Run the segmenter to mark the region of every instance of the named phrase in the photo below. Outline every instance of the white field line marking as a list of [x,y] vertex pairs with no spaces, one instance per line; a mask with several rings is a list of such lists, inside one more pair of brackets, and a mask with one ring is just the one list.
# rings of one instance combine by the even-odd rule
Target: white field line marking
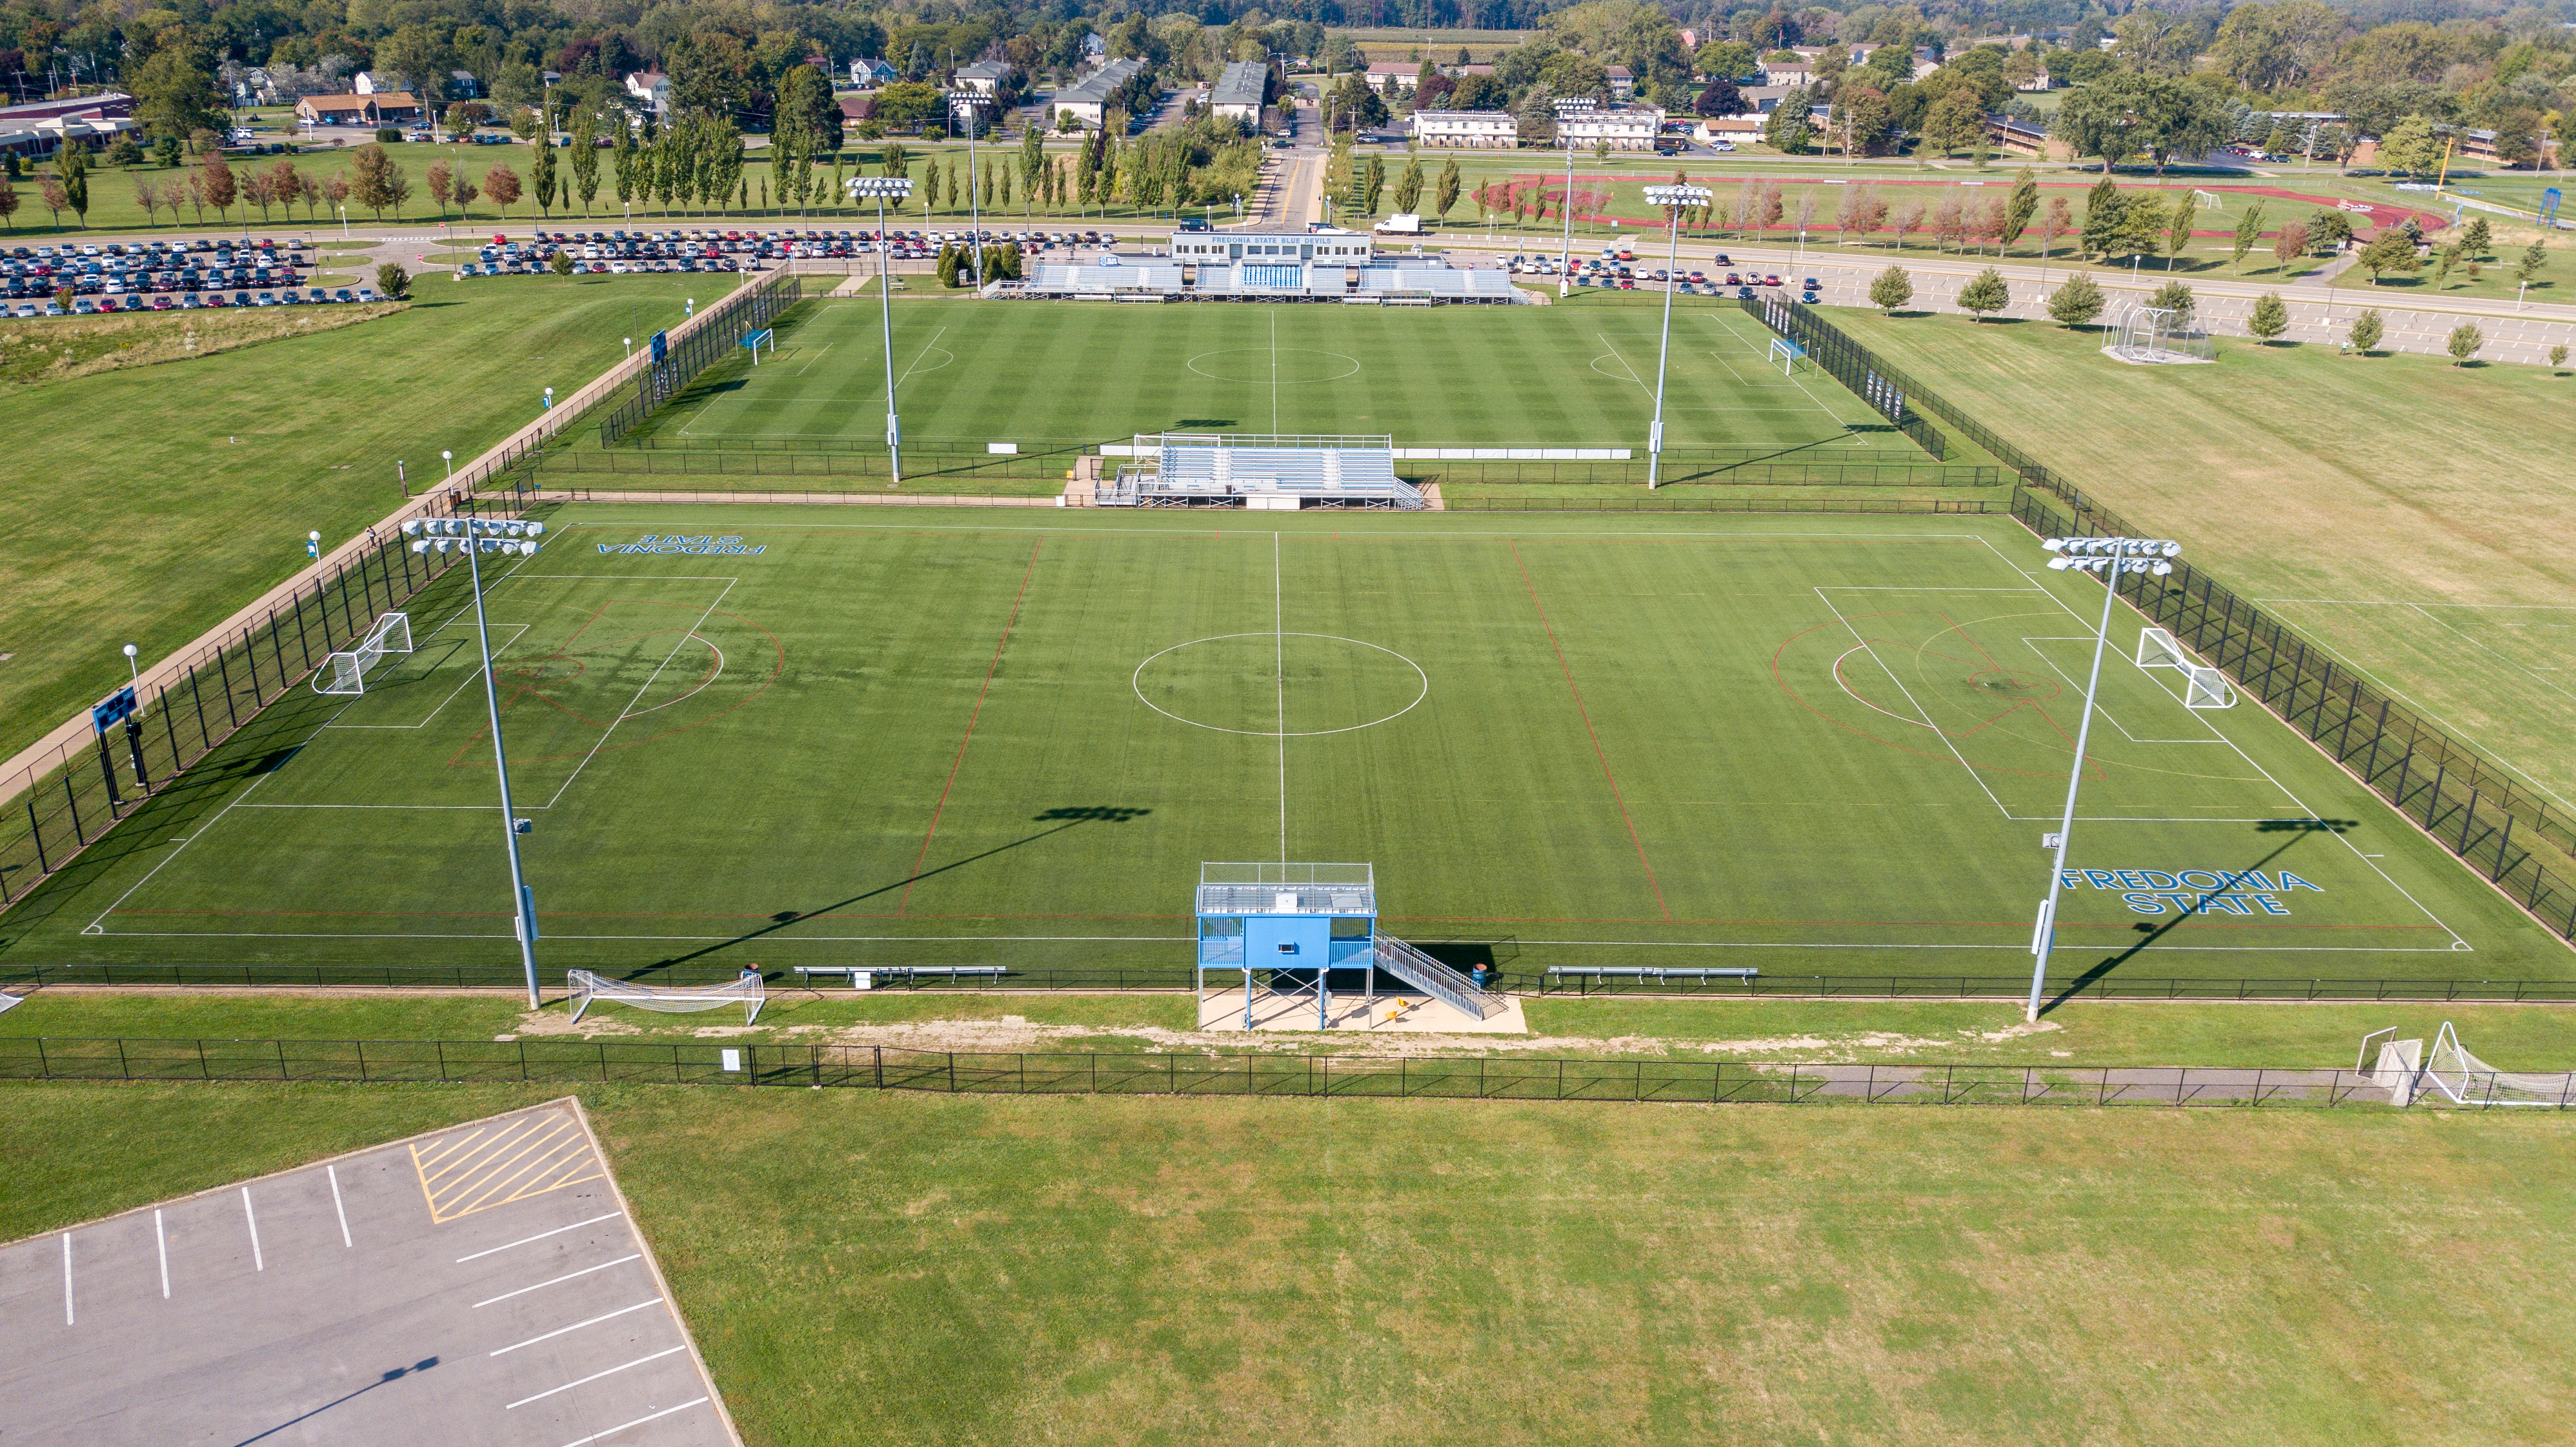
[[[326,724],[325,728],[355,730],[416,730],[424,728],[434,721],[447,705],[479,676],[479,668],[468,668],[461,682],[419,722],[408,724],[343,724],[336,722]],[[518,630],[495,651],[496,658],[529,629],[531,624],[502,625]],[[451,622],[431,631],[432,636],[455,625]]]
[[675,1346],[533,1395],[505,1405],[506,1411],[650,1362],[686,1350],[684,1345]]
[[344,1243],[344,1248],[354,1249],[345,1213],[345,1209],[339,1184],[336,1177],[336,1166],[326,1165],[326,1171],[332,1191],[336,1215]]
[[[1395,530],[1375,531],[1350,527],[1340,528],[1344,538],[1435,543],[1461,538],[1638,538],[1716,543],[1748,542],[1765,543],[1778,540],[1971,541],[1992,548],[1991,540],[1978,533],[1931,532],[1909,533],[1774,531],[1703,531],[1681,525],[1664,531],[1570,530],[1533,533],[1505,529],[1455,528],[1432,534]],[[757,525],[772,531],[816,530],[833,531],[938,531],[1032,533],[1047,532],[1092,535],[1172,536],[1176,529],[1135,526],[1070,526],[1032,522],[1017,526],[924,522],[907,527],[897,524],[772,522],[764,515]],[[692,517],[716,516],[714,504],[628,504],[637,508],[690,508]],[[562,529],[613,526],[595,521],[572,520],[559,524]],[[631,524],[617,523],[618,530],[631,530]],[[1195,531],[1204,532],[1208,525],[1202,522]],[[582,575],[529,575],[577,577]]]
[[75,1323],[71,1234],[67,1232],[62,1237],[62,1256],[65,1318],[67,1327]]
[[166,1301],[171,1297],[171,1290],[162,1210],[156,1208],[154,1214],[156,1245],[159,1263],[161,1294]]
[[[2454,929],[2390,876],[2378,864],[2362,853],[2356,844],[2342,831],[2334,831],[2332,837],[2342,845],[2402,898],[2415,907],[2428,921],[2451,936],[2453,950],[2469,950],[2474,948]],[[2267,769],[2251,757],[2239,743],[2221,729],[2222,736],[2228,738],[2229,745],[2247,765],[2255,769],[2258,774],[2284,797],[2288,798],[2301,816],[2311,818],[2321,817]],[[2280,723],[2302,741],[2315,745],[2286,721],[2258,701],[2256,711],[2262,717]],[[2050,598],[2071,618],[2085,628],[2087,638],[2092,636],[2092,629],[2072,607],[2051,593]],[[1987,542],[1986,547],[2006,567],[2014,566]],[[2143,619],[2145,615],[2132,605],[2130,617]],[[2209,726],[2216,727],[2218,722],[2212,718]],[[2414,827],[2411,820],[2404,820],[2409,827]],[[2336,764],[2337,771],[2341,772],[2341,766]]]
[[639,1259],[641,1253],[632,1253],[607,1262],[578,1270],[505,1293],[473,1304],[474,1309],[505,1300],[556,1284]]
[[[2187,718],[2208,729],[2209,737],[2193,739],[2142,738],[2130,732],[2108,705],[2097,701],[2096,711],[2129,742],[2143,745],[2225,744],[2227,740],[2207,725],[2196,710],[2188,711]],[[2046,636],[2024,636],[2021,641],[2053,672],[2080,695],[2082,687],[2038,645],[2045,642],[2091,643],[2089,638]],[[2177,694],[2150,670],[2136,664],[2132,656],[2122,659],[2144,676],[2150,686],[2178,705],[2182,704],[2182,696]],[[2228,778],[2226,782],[2251,782],[2247,779]],[[2211,778],[2218,776],[2185,776]]]
[[936,343],[946,330],[944,325],[935,331],[933,336],[916,357],[914,362],[898,377],[896,385],[899,394],[902,385],[936,347]]
[[546,803],[549,808],[559,800],[613,734],[618,726],[631,716],[634,706],[648,691],[671,660],[730,593],[735,580],[728,580],[725,586],[702,612],[700,618],[679,638],[621,711]]
[[1876,652],[1872,642],[1846,617],[1820,587],[1815,593],[1844,625],[1855,641],[1869,651],[1871,659],[1916,709],[1924,724],[1939,736],[1970,778],[2007,820],[2013,817],[1975,768],[1967,762],[1952,738],[1934,722],[1928,712],[1896,673]]
[[626,1307],[534,1337],[488,1353],[487,1357],[495,1357],[546,1341],[574,1331],[661,1303],[658,1297]]
[[834,343],[827,342],[801,367],[795,375],[801,376],[817,362],[824,353],[828,352]]
[[1278,434],[1278,358],[1277,335],[1277,308],[1272,308],[1270,315],[1270,375],[1271,409],[1273,416],[1272,434]]
[[1274,672],[1279,736],[1278,761],[1280,858],[1283,864],[1288,861],[1287,832],[1288,800],[1285,777],[1287,739],[1284,708],[1284,605],[1282,598],[1281,544],[1279,534],[1274,531]]
[[1628,374],[1628,379],[1642,390],[1648,390],[1636,373],[1634,367],[1627,363],[1616,347],[1608,338],[1605,333],[1596,332],[1596,339],[1601,340],[1612,356]]
[[245,1186],[240,1189],[249,1236],[254,1252],[255,1271],[264,1271],[264,1260],[258,1235],[249,1188]]
[[[234,809],[241,806],[259,786],[282,771],[282,767],[261,774],[176,847],[112,902],[83,930],[84,934],[95,932],[104,934],[103,921],[136,892],[144,888],[158,873]],[[358,696],[334,710],[288,752],[290,756],[309,744],[362,697]],[[511,576],[507,571],[494,584]],[[472,605],[470,598],[465,606]]]
[[[1789,380],[1807,397],[1815,409],[1824,413],[1835,422],[1845,427],[1847,432],[1854,424],[1821,399],[1805,382],[1799,382],[1793,376]],[[1711,317],[1721,329],[1740,338],[1740,334],[1735,333],[1731,320],[1721,315]]]
[[576,1440],[563,1447],[582,1447],[631,1428],[707,1403],[711,1398],[703,1396],[692,1400]]
[[707,647],[716,657],[716,670],[687,692],[664,702],[644,709],[630,711],[628,717],[637,717],[685,701],[696,693],[713,684],[722,674],[726,660],[720,649],[710,640],[692,633],[688,636]]
[[493,1254],[584,1227],[623,1217],[623,1211],[616,1211],[566,1225],[457,1258],[457,1264],[463,1264]]

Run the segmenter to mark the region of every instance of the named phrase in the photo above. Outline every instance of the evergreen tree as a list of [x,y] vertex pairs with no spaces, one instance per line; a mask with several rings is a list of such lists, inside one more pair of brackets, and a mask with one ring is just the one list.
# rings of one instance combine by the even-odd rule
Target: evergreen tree
[[2018,240],[2039,208],[2040,196],[2034,172],[2027,166],[2019,171],[2005,208],[2003,228],[1998,238],[2001,246],[2010,246]]
[[571,152],[568,158],[572,177],[567,200],[578,198],[585,216],[589,215],[599,188],[599,167],[596,141],[599,121],[595,111],[585,107],[574,111],[570,130]]
[[2106,175],[2088,192],[2085,216],[2080,234],[2080,247],[2085,255],[2100,258],[2113,255],[2119,242],[2127,201],[2111,178]]

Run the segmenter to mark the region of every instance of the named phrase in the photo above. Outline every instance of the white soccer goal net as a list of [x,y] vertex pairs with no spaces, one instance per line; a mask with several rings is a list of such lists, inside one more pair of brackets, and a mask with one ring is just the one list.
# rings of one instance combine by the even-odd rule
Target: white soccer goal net
[[582,969],[567,972],[567,985],[574,1003],[572,1018],[576,1023],[594,1002],[608,1002],[663,1013],[690,1013],[740,1004],[746,1011],[745,1024],[753,1024],[766,998],[763,977],[757,970],[744,970],[736,980],[719,984],[678,986],[656,986],[610,979]]
[[365,692],[367,677],[384,656],[413,652],[407,614],[397,611],[381,615],[362,638],[348,650],[329,654],[314,678],[314,688],[321,694],[353,695]]
[[2185,680],[2184,700],[2186,707],[2198,710],[2231,708],[2237,699],[2229,681],[2220,670],[2196,662],[2181,646],[2169,630],[2149,625],[2141,630],[2135,662],[2142,668],[2170,667],[2180,672]]
[[2563,1073],[2548,1076],[2502,1072],[2464,1050],[2451,1023],[2444,1022],[2421,1069],[2421,1081],[2455,1104],[2558,1107],[2576,1103],[2576,1075]]

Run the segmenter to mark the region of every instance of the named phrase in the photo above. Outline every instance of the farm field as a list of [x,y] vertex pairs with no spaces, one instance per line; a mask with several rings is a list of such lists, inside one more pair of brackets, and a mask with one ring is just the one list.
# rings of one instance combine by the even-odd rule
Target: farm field
[[[468,459],[531,419],[543,386],[569,390],[618,358],[620,338],[674,322],[702,277],[602,277],[501,289],[424,283],[420,300],[400,314],[318,336],[285,338],[209,357],[80,377],[0,394],[0,427],[11,439],[11,486],[0,490],[0,573],[12,581],[6,660],[0,660],[0,756],[13,752],[126,680],[121,644],[135,642],[147,660],[170,652],[306,565],[305,532],[319,530],[331,548],[401,504],[395,462],[406,461],[415,491],[435,481],[441,448]],[[4,328],[33,341],[47,324],[26,322]],[[100,420],[93,427],[56,426],[67,415]]]
[[2140,526],[2161,528],[2186,541],[2196,561],[2517,772],[2563,808],[2576,801],[2576,697],[2565,670],[2576,647],[2576,573],[2555,543],[2576,521],[2566,490],[2535,462],[2576,448],[2569,377],[2535,367],[2452,367],[2443,359],[2397,355],[2351,358],[2324,347],[2266,347],[2224,340],[2218,366],[2125,368],[2099,356],[2100,336],[2032,323],[1994,324],[1838,310],[1837,323]]
[[[1643,447],[1653,410],[1660,312],[1628,307],[1398,309],[1255,305],[1128,307],[1042,302],[965,306],[926,300],[897,302],[892,360],[906,439],[978,443],[1122,440],[1136,433],[1178,430],[1294,434],[1393,434],[1398,446]],[[1666,406],[1668,446],[1755,449],[1784,461],[1930,462],[1929,458],[1831,378],[1805,370],[1791,377],[1765,365],[1770,332],[1730,305],[1676,309]],[[886,359],[877,302],[809,301],[780,330],[776,355],[718,363],[638,433],[670,446],[712,446],[726,441],[875,443],[882,440]],[[1002,380],[1029,366],[1041,374],[1029,384]]]
[[[1440,1102],[956,1098],[600,1086],[580,1092],[732,1413],[758,1444],[1251,1440],[1563,1442],[1610,1434],[1627,1441],[1983,1442],[2158,1441],[2475,1443],[2546,1440],[2576,1385],[2555,1342],[2576,1326],[2553,1272],[2570,1207],[2568,1120],[2560,1115],[1851,1109]],[[16,1086],[0,1119],[0,1147],[19,1163],[0,1190],[0,1236],[17,1237],[377,1140],[546,1099],[561,1087]],[[2359,1322],[2440,1319],[2449,1349],[2429,1353]]]
[[[2060,802],[2090,628],[2089,585],[2037,570],[2032,539],[2004,517],[1596,517],[1128,515],[818,517],[801,509],[585,506],[559,510],[549,551],[492,582],[491,613],[528,860],[550,968],[930,963],[1179,969],[1189,960],[1187,894],[1202,860],[1373,860],[1389,931],[1521,974],[1585,962],[1755,964],[1767,975],[2011,976],[2026,968],[2039,832]],[[512,952],[461,576],[452,572],[411,605],[415,645],[357,699],[297,693],[0,920],[0,962],[490,963]],[[2187,711],[2168,676],[2116,661],[2107,672],[2061,934],[2060,984],[2132,978],[2566,979],[2567,950],[2260,710]],[[669,557],[628,546],[678,532],[757,552]],[[2123,612],[2113,641],[2130,653],[2138,623]]]

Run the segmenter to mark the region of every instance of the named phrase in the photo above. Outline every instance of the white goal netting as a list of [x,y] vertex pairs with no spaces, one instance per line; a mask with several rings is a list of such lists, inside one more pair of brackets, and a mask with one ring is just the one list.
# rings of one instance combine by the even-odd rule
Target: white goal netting
[[382,615],[350,650],[331,653],[314,676],[314,688],[318,693],[336,695],[364,694],[368,676],[382,657],[413,652],[407,614],[396,611]]
[[2444,1022],[2420,1071],[2421,1084],[2456,1104],[2488,1106],[2564,1106],[2576,1102],[2576,1074],[2533,1075],[2502,1072],[2471,1054],[2461,1045],[2451,1022]]
[[2181,673],[2185,681],[2184,700],[2186,707],[2194,709],[2223,709],[2233,707],[2236,695],[2229,681],[2220,670],[2197,663],[2165,628],[2149,626],[2142,629],[2137,648],[2136,663],[2142,668],[2171,667]]
[[604,978],[587,970],[569,970],[566,981],[574,1003],[572,1018],[576,1023],[593,1003],[608,1002],[664,1013],[690,1013],[739,1004],[746,1010],[745,1025],[753,1024],[766,998],[763,977],[757,970],[743,970],[737,980],[720,984],[677,986],[655,986]]
[[2160,308],[2141,304],[2129,307],[2122,313],[2114,333],[2115,339],[2101,349],[2118,361],[2136,364],[2177,364],[2215,362],[2215,344],[2190,311],[2179,308]]

